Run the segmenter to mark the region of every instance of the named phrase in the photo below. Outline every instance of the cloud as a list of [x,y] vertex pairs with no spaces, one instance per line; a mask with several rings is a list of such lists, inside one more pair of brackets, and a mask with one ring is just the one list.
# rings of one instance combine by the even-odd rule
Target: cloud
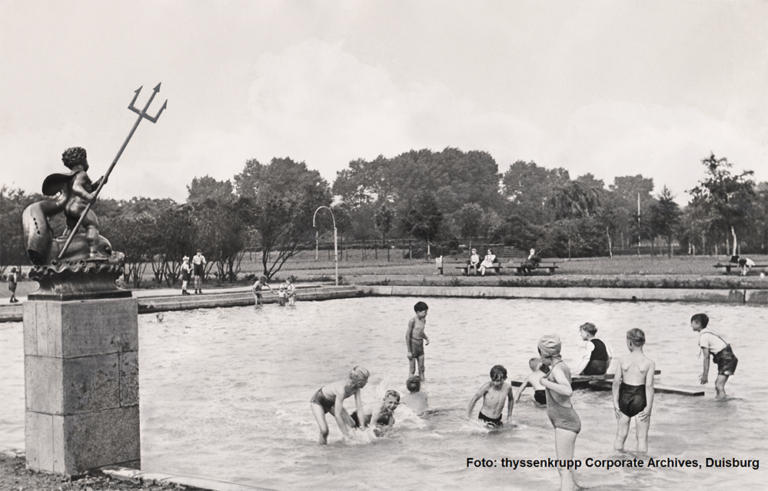
[[704,175],[704,169],[700,162],[714,152],[717,157],[727,157],[734,165],[734,171],[755,170],[757,180],[767,180],[768,175],[759,168],[768,155],[766,147],[752,140],[740,129],[726,122],[709,117],[696,108],[682,105],[668,106],[610,101],[581,107],[571,115],[567,130],[558,143],[539,163],[547,167],[564,167],[570,171],[572,178],[589,172],[611,184],[616,176],[640,174],[654,178],[655,192],[659,192],[665,184],[677,197],[678,202],[685,203],[691,197],[684,192],[693,188]]

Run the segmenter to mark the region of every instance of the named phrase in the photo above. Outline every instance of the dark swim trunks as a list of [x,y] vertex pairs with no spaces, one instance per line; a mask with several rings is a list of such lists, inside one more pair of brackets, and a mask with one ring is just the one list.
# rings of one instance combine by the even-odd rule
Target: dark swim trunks
[[542,390],[535,390],[534,395],[534,399],[537,403],[542,405],[546,405],[547,401],[546,400],[546,394],[544,389],[540,389]]
[[640,413],[647,406],[646,393],[646,385],[635,386],[626,384],[622,382],[620,387],[619,396],[619,408],[622,413],[631,418]]
[[608,366],[608,360],[591,360],[587,365],[582,372],[582,375],[603,375],[607,372]]
[[737,366],[738,360],[735,356],[730,345],[726,345],[728,346],[713,356],[713,360],[718,366],[718,375],[733,375]]
[[[385,426],[389,424],[389,417],[387,414],[383,414],[378,418],[377,424],[381,425],[385,425]],[[354,411],[350,416],[354,422],[356,427],[362,427],[358,417],[357,411]],[[371,423],[368,421],[369,425]]]
[[324,395],[321,388],[314,394],[310,401],[310,402],[318,405],[323,408],[325,413],[333,412],[334,407],[335,403],[335,395],[332,400]]
[[421,339],[411,338],[411,351],[413,358],[417,358],[424,355],[424,342],[423,338]]
[[499,428],[503,426],[501,414],[498,418],[491,418],[485,415],[481,411],[478,415],[478,418],[486,423],[486,426],[494,428]]

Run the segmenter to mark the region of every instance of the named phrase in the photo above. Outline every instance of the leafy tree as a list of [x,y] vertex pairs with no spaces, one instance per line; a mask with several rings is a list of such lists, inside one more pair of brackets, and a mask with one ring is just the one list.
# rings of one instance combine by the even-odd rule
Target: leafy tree
[[553,219],[552,208],[548,206],[548,202],[551,198],[555,189],[571,180],[567,170],[560,168],[550,170],[539,166],[534,162],[515,161],[510,167],[502,178],[503,194],[511,205],[512,212],[527,221],[535,223],[547,222]]
[[374,215],[374,220],[376,228],[382,233],[382,243],[387,249],[388,262],[390,260],[390,249],[387,243],[387,236],[392,229],[394,219],[395,215],[394,210],[385,203],[383,203],[376,211]]
[[429,193],[423,193],[417,197],[404,215],[402,221],[402,225],[405,231],[415,238],[425,240],[427,245],[427,255],[430,256],[430,241],[436,237],[440,229],[443,219],[443,215],[438,206],[437,201],[433,194]]
[[673,240],[680,220],[681,212],[678,205],[674,201],[674,197],[668,188],[664,186],[656,201],[651,207],[650,220],[651,226],[655,233],[665,238],[669,248],[669,257],[673,256]]
[[725,158],[717,159],[713,153],[709,158],[702,160],[702,164],[706,167],[706,176],[696,187],[689,191],[693,198],[691,205],[702,209],[711,218],[713,226],[726,231],[726,246],[728,241],[728,230],[733,237],[733,254],[737,255],[737,238],[736,229],[747,224],[750,209],[755,198],[754,181],[750,178],[755,172],[745,171],[736,175],[731,172],[733,165]]
[[456,224],[462,237],[468,239],[469,247],[472,248],[472,239],[480,234],[483,229],[483,224],[484,213],[482,208],[475,203],[468,203],[452,215],[452,217]]
[[43,198],[38,195],[28,196],[22,189],[12,189],[5,185],[0,186],[0,276],[9,265],[20,265],[28,263],[26,252],[26,245],[24,241],[21,216],[24,208],[33,202]]
[[284,263],[298,252],[300,245],[312,241],[314,237],[312,218],[316,209],[320,206],[330,206],[331,198],[327,182],[321,178],[317,171],[309,170],[304,162],[297,163],[289,158],[273,158],[269,164],[262,164],[254,159],[247,161],[242,172],[235,176],[235,184],[238,195],[249,212],[250,219],[249,223],[259,234],[262,253],[263,274],[270,278],[280,270]]
[[574,239],[581,241],[583,238],[581,234],[579,220],[595,217],[601,204],[603,192],[595,183],[602,183],[602,181],[595,181],[590,175],[581,181],[570,181],[556,188],[553,192],[550,204],[555,211],[555,215],[568,238],[568,258],[572,258],[573,243]]
[[134,288],[139,288],[148,265],[151,261],[151,252],[156,246],[156,238],[158,234],[155,218],[147,212],[137,214],[128,214],[114,218],[103,220],[100,225],[104,234],[108,236],[114,250],[125,253],[125,276],[128,282],[132,284]]

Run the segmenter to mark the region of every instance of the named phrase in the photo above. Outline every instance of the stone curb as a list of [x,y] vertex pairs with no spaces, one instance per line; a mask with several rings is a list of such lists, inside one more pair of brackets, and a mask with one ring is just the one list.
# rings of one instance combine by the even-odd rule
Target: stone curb
[[212,479],[182,476],[162,473],[150,472],[145,472],[133,469],[118,467],[108,467],[99,469],[99,471],[111,477],[119,480],[130,481],[134,483],[168,483],[215,491],[251,491],[255,490],[264,491],[272,491],[267,488],[231,483]]

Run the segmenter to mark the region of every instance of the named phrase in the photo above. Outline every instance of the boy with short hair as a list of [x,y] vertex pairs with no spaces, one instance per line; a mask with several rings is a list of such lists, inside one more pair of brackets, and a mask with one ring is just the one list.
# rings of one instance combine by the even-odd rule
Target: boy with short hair
[[470,258],[468,262],[467,269],[467,276],[469,276],[471,270],[474,269],[474,275],[477,275],[477,270],[480,263],[480,259],[476,249],[472,247]]
[[483,420],[488,428],[499,428],[503,426],[502,417],[505,401],[508,401],[508,409],[506,421],[508,422],[512,413],[514,405],[514,397],[513,390],[510,384],[505,381],[507,378],[507,371],[502,365],[495,365],[490,372],[491,381],[484,384],[473,397],[470,402],[468,407],[467,414],[468,419],[471,419],[471,414],[476,403],[482,396],[483,402],[481,410],[478,415],[478,419]]
[[655,363],[644,355],[645,333],[641,330],[636,328],[627,331],[627,346],[631,353],[620,358],[614,379],[612,388],[614,408],[617,421],[617,432],[614,446],[615,450],[623,450],[628,433],[631,419],[635,417],[637,438],[637,452],[648,452],[648,433],[654,398],[654,385]]
[[604,375],[607,371],[610,365],[612,358],[612,352],[602,340],[595,338],[597,331],[596,326],[592,323],[587,322],[580,326],[580,334],[585,343],[586,353],[575,370],[575,374],[586,375]]
[[405,337],[407,350],[407,357],[409,361],[409,376],[414,375],[417,361],[421,381],[425,381],[424,348],[424,344],[429,345],[429,340],[425,332],[425,319],[428,312],[428,307],[425,302],[420,301],[415,304],[414,309],[416,316],[409,321]]
[[[358,414],[363,414],[360,390],[366,385],[370,374],[365,368],[355,367],[350,371],[348,379],[331,383],[320,388],[313,396],[310,401],[312,411],[320,430],[320,436],[319,443],[326,444],[329,430],[325,415],[327,413],[332,413],[345,439],[350,439],[350,429],[354,427],[354,422],[343,406],[343,400],[354,395]],[[363,422],[363,428],[367,424]]]
[[252,292],[255,298],[255,307],[258,308],[263,305],[262,291],[264,287],[271,291],[273,291],[271,287],[267,283],[267,279],[264,275],[260,275],[254,284],[252,288]]
[[206,259],[202,254],[202,249],[197,249],[196,255],[192,259],[193,277],[195,290],[195,294],[202,294],[202,277],[204,273],[206,263]]
[[718,375],[715,382],[716,392],[716,398],[722,398],[726,397],[724,387],[729,377],[734,374],[738,361],[730,345],[721,336],[707,329],[709,319],[706,314],[700,313],[692,316],[691,321],[691,326],[693,330],[700,333],[699,338],[699,344],[703,358],[703,371],[699,381],[702,385],[708,383],[709,359],[710,352],[712,354],[713,360],[718,366]]
[[421,379],[417,374],[408,378],[406,382],[406,388],[408,389],[409,393],[403,396],[403,404],[409,407],[412,411],[418,415],[420,415],[427,411],[428,407],[428,401],[427,394],[423,392],[420,392],[420,387]]
[[534,400],[538,405],[546,406],[546,396],[544,387],[540,382],[541,378],[545,377],[546,375],[543,370],[543,364],[541,358],[537,357],[529,359],[529,366],[532,372],[522,383],[515,397],[515,401],[518,402],[524,389],[529,385],[534,389]]
[[[393,426],[395,422],[394,412],[400,403],[400,396],[398,392],[393,390],[387,390],[382,402],[375,402],[367,404],[362,407],[362,413],[355,411],[351,414],[351,418],[358,429],[363,424],[369,425],[374,424],[376,428],[380,428],[384,427],[388,428]],[[361,421],[359,414],[364,415]]]

